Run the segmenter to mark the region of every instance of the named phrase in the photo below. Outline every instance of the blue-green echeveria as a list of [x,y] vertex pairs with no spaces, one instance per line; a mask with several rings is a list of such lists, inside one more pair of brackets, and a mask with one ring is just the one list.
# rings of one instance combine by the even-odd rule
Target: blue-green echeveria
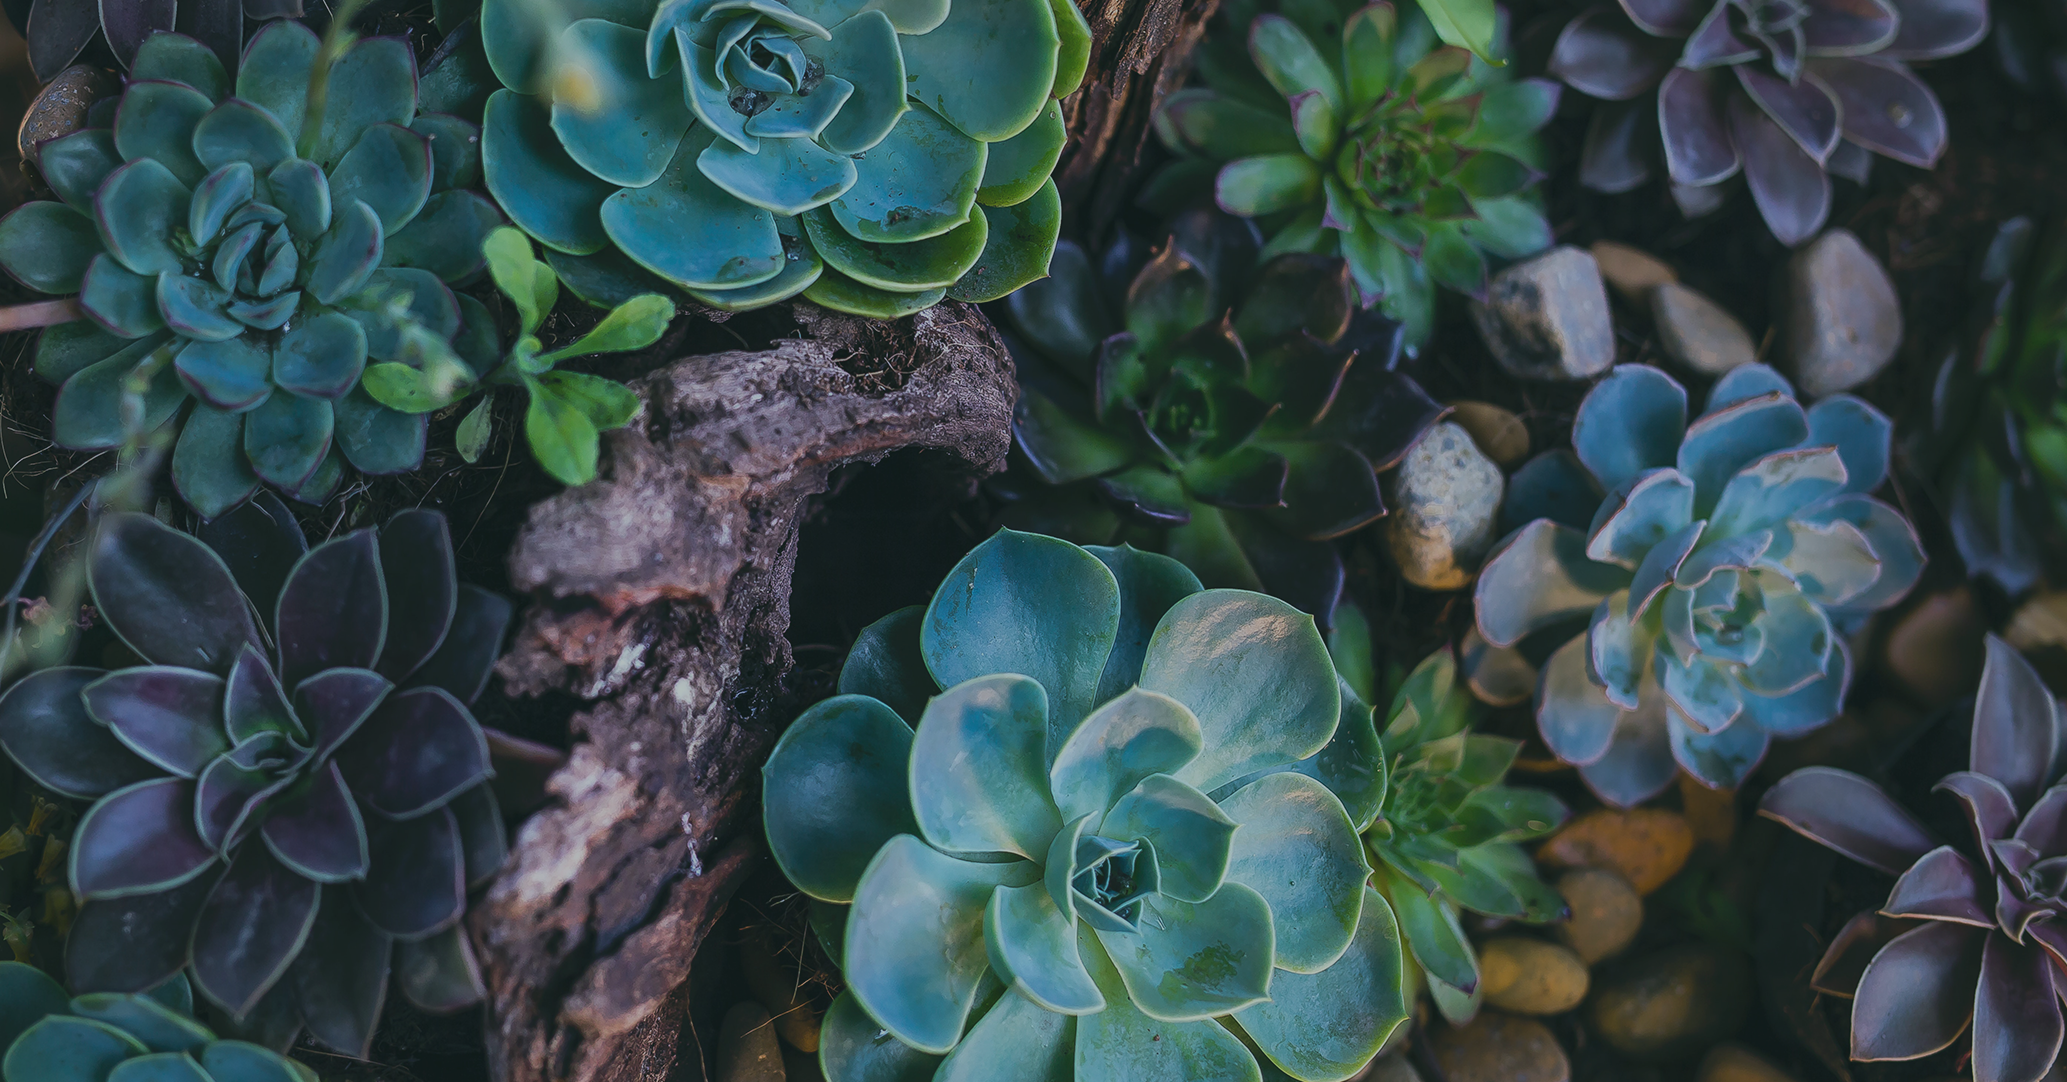
[[1050,178],[1067,134],[1058,102],[1081,82],[1089,56],[1089,28],[1071,0],[569,0],[562,20],[548,21],[526,0],[485,0],[480,29],[490,64],[505,87],[488,102],[484,135],[488,186],[517,224],[557,252],[642,268],[716,307],[745,310],[801,294],[827,307],[869,316],[902,316],[943,300],[991,301],[1044,274],[1059,228],[1060,203]]
[[1347,803],[1375,800],[1372,779],[1384,776],[1367,712],[1343,712],[1339,681],[1312,618],[1271,597],[1237,590],[1204,591],[1181,563],[1126,547],[1084,549],[1053,538],[1002,530],[954,568],[928,607],[898,611],[864,630],[840,675],[839,695],[809,709],[782,737],[764,771],[766,828],[777,863],[810,896],[848,986],[828,1014],[820,1059],[831,1082],[878,1078],[989,1079],[1007,1062],[1025,1079],[1261,1079],[1263,1071],[1241,1033],[1282,1073],[1305,1080],[1343,1080],[1363,1068],[1404,1015],[1400,937],[1389,905],[1366,885],[1369,870]]
[[263,482],[299,499],[327,498],[348,462],[366,474],[390,474],[417,468],[425,445],[426,419],[385,408],[358,387],[368,360],[414,362],[430,335],[441,349],[461,328],[462,306],[447,285],[480,269],[480,242],[501,217],[485,198],[465,189],[479,178],[478,131],[457,117],[418,113],[416,66],[409,45],[394,37],[359,40],[329,64],[322,99],[309,94],[321,42],[307,27],[283,19],[253,37],[233,78],[209,48],[180,34],[154,33],[138,50],[111,129],[92,128],[42,144],[37,164],[58,200],[29,202],[0,221],[0,265],[23,284],[46,293],[75,294],[88,320],[49,328],[36,346],[35,369],[59,389],[52,422],[55,442],[82,451],[116,447],[185,413],[171,470],[178,492],[208,518],[246,499]]
[[[1662,790],[1678,765],[1711,788],[1737,787],[1761,760],[1772,737],[1806,734],[1838,714],[1853,672],[1845,637],[1867,614],[1897,602],[1918,581],[1925,558],[1913,527],[1897,510],[1868,495],[1887,477],[1891,423],[1859,398],[1835,394],[1804,410],[1785,379],[1764,365],[1737,367],[1716,383],[1703,414],[1688,424],[1685,389],[1661,371],[1644,365],[1619,365],[1591,391],[1579,410],[1572,436],[1578,464],[1559,452],[1519,471],[1508,500],[1542,514],[1509,536],[1488,561],[1476,584],[1477,630],[1495,648],[1507,648],[1541,632],[1526,652],[1539,654],[1561,640],[1542,669],[1536,693],[1539,730],[1546,744],[1610,804],[1631,805]],[[1572,626],[1590,619],[1582,634],[1563,641]]]
[[72,997],[41,971],[18,962],[0,962],[0,1081],[19,1082],[317,1082],[315,1070],[253,1043],[220,1039],[194,1019],[193,991],[183,976],[176,976],[146,994],[92,993]]

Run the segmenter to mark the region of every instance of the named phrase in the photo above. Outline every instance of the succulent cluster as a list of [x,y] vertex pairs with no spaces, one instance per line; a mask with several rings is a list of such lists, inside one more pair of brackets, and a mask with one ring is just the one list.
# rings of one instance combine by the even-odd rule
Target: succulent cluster
[[1927,414],[1909,444],[1913,456],[1932,478],[1956,546],[1970,573],[1992,577],[2014,597],[2058,569],[2067,514],[2067,397],[2060,392],[2060,356],[2067,343],[2067,251],[2060,223],[2042,227],[2025,217],[2001,224],[1979,267],[1978,294],[1963,338],[1941,363]]
[[1176,221],[1170,243],[1137,271],[1124,238],[1100,260],[1100,269],[1072,242],[1058,246],[1051,277],[1014,293],[1007,303],[1012,328],[1029,348],[1016,351],[1022,388],[1014,423],[1016,447],[1039,484],[1020,490],[1006,520],[1088,542],[1107,543],[1124,536],[1177,557],[1213,586],[1268,591],[1329,621],[1344,575],[1331,539],[1361,528],[1385,513],[1375,472],[1395,465],[1444,412],[1411,378],[1390,369],[1399,354],[1396,326],[1362,327],[1377,317],[1357,313],[1343,262],[1303,253],[1286,253],[1257,266],[1257,238],[1250,223],[1201,211]]
[[316,1071],[265,1048],[238,1040],[218,1040],[213,1032],[195,1020],[191,988],[183,976],[175,976],[147,993],[92,993],[72,997],[42,972],[20,963],[0,962],[0,1080],[11,1082],[159,1082],[316,1082]]
[[[1372,725],[1380,745],[1382,799],[1371,818],[1358,823],[1376,870],[1374,881],[1399,916],[1403,936],[1439,1010],[1454,1023],[1466,1022],[1477,1011],[1479,970],[1476,953],[1460,927],[1459,911],[1531,923],[1551,922],[1570,915],[1564,899],[1542,880],[1520,843],[1543,837],[1564,823],[1570,812],[1554,795],[1540,791],[1502,784],[1521,742],[1470,731],[1477,702],[1456,678],[1455,658],[1446,649],[1429,656],[1401,681],[1382,726]],[[1373,709],[1345,694],[1344,711]]]
[[[507,350],[483,359],[485,371],[479,375],[459,357],[444,358],[444,366],[414,366],[393,362],[371,366],[363,376],[366,392],[385,406],[409,415],[438,411],[472,393],[506,385],[521,388],[528,400],[524,431],[534,454],[546,472],[566,485],[585,484],[596,477],[600,432],[625,426],[639,412],[638,395],[620,383],[592,374],[554,370],[561,361],[599,353],[632,351],[651,345],[664,334],[676,311],[675,301],[659,293],[638,294],[615,306],[589,331],[564,347],[547,351],[536,334],[557,303],[561,284],[553,266],[534,258],[531,242],[517,229],[502,226],[490,234],[483,248],[492,280],[519,315],[518,335]],[[476,461],[491,437],[492,395],[486,395],[459,424],[455,436],[460,454],[468,462]]]
[[1558,495],[1530,492],[1526,475],[1518,474],[1509,501],[1542,506],[1555,517],[1536,518],[1503,541],[1482,569],[1476,588],[1477,631],[1493,647],[1514,648],[1534,634],[1555,645],[1536,688],[1541,737],[1608,803],[1627,806],[1651,797],[1671,782],[1676,764],[1711,788],[1735,788],[1762,759],[1773,736],[1798,736],[1821,726],[1839,711],[1854,670],[1844,636],[1852,621],[1897,602],[1919,579],[1925,556],[1913,528],[1899,512],[1869,495],[1887,475],[1891,425],[1885,416],[1856,397],[1833,394],[1805,410],[1784,378],[1761,364],[1737,367],[1715,384],[1703,414],[1688,424],[1686,391],[1662,371],[1642,365],[1619,365],[1591,391],[1578,410],[1572,442],[1587,476]]
[[154,33],[178,30],[204,42],[226,66],[233,64],[243,48],[245,20],[302,15],[302,0],[181,0],[177,4],[146,0],[12,0],[3,7],[19,34],[27,41],[30,64],[39,80],[49,81],[81,55],[98,38],[104,41],[117,62],[130,68],[144,42]]
[[1230,32],[1207,39],[1199,55],[1205,86],[1173,93],[1156,121],[1161,139],[1181,156],[1161,180],[1174,188],[1209,181],[1220,208],[1259,220],[1269,238],[1266,256],[1297,251],[1345,258],[1362,301],[1406,325],[1409,348],[1424,344],[1432,328],[1435,284],[1479,296],[1487,284],[1487,254],[1514,259],[1549,247],[1552,233],[1528,191],[1541,176],[1536,132],[1550,120],[1560,88],[1546,79],[1519,80],[1455,45],[1436,48],[1437,30],[1417,9],[1342,0],[1270,10],[1255,0],[1225,6]]
[[1301,1080],[1344,1080],[1363,1068],[1404,1015],[1398,930],[1386,901],[1366,886],[1370,870],[1335,780],[1366,795],[1376,764],[1368,715],[1343,715],[1336,673],[1313,620],[1274,599],[1242,591],[1206,590],[1176,561],[1124,547],[1086,550],[1050,537],[1001,531],[956,565],[927,608],[900,610],[863,632],[839,678],[840,694],[806,711],[782,737],[764,770],[764,815],[771,849],[786,875],[826,909],[848,988],[828,1013],[821,1060],[832,1082],[881,1077],[991,1078],[1000,1063],[1025,1064],[1029,1076],[1092,1079],[1162,1076],[1153,1064],[1182,1056],[1192,1077],[1258,1077],[1252,1046],[1284,1073]]
[[205,543],[136,512],[104,515],[91,540],[88,575],[98,616],[144,664],[112,671],[74,666],[42,669],[0,695],[0,747],[38,784],[90,804],[71,839],[69,884],[83,902],[66,949],[68,983],[85,991],[142,992],[186,970],[199,990],[243,1025],[283,1044],[303,1028],[338,1051],[364,1056],[379,1016],[393,956],[405,996],[431,1010],[463,1006],[479,997],[479,979],[459,924],[467,888],[496,871],[505,850],[483,731],[465,705],[482,691],[511,610],[502,598],[457,582],[447,524],[438,512],[405,511],[379,530],[358,530],[301,553],[283,579],[265,577],[305,545],[277,500],[240,510],[254,518],[257,558],[238,558],[239,573]]
[[419,364],[425,351],[443,349],[461,327],[462,304],[445,284],[478,271],[480,241],[501,217],[483,197],[463,189],[479,174],[476,129],[455,117],[417,114],[415,58],[396,38],[358,41],[313,79],[322,49],[317,35],[298,23],[279,20],[254,36],[233,80],[212,50],[181,34],[155,33],[139,47],[111,129],[89,129],[42,144],[38,165],[59,200],[29,202],[0,221],[0,265],[24,284],[47,293],[74,293],[90,320],[52,327],[37,344],[35,370],[61,386],[53,415],[54,440],[73,449],[112,448],[186,414],[173,457],[174,485],[203,516],[214,517],[245,499],[263,482],[300,499],[321,499],[336,487],[345,461],[369,475],[413,470],[422,460],[426,421],[381,406],[357,386],[369,360]]
[[1059,229],[1060,199],[1050,177],[1066,136],[1058,100],[1075,90],[1087,66],[1091,34],[1075,4],[1061,0],[938,0],[870,6],[819,0],[741,4],[724,0],[581,0],[563,5],[565,19],[548,19],[522,0],[485,0],[480,23],[488,60],[505,88],[488,101],[484,139],[488,185],[515,223],[552,249],[575,256],[623,257],[720,309],[749,309],[801,294],[830,308],[879,318],[908,314],[950,297],[973,301],[995,299],[1044,274]]
[[1947,775],[1932,788],[1954,798],[1972,834],[1947,845],[1877,784],[1858,775],[1824,766],[1794,771],[1768,791],[1759,810],[1813,840],[1897,879],[1885,906],[1856,916],[1832,942],[1810,981],[1819,992],[1852,999],[1851,1055],[1862,1060],[1912,1060],[1947,1048],[1971,1027],[1974,1082],[2037,1082],[2054,1070],[2067,1030],[2061,1009],[2067,990],[2067,777],[2067,719],[2028,661],[1992,635],[1974,709],[1968,769]]
[[1989,28],[1986,0],[1620,0],[1620,8],[1591,8],[1563,28],[1548,69],[1575,89],[1606,102],[1596,111],[1586,140],[1580,178],[1591,187],[1610,192],[1628,191],[1648,179],[1649,113],[1655,108],[1657,134],[1675,196],[1690,214],[1712,210],[1721,204],[1721,183],[1741,172],[1768,226],[1784,244],[1799,244],[1819,232],[1831,207],[1830,171],[1863,182],[1872,152],[1928,169],[1946,148],[1947,120],[1937,97],[1905,64],[1956,55],[1978,44]]

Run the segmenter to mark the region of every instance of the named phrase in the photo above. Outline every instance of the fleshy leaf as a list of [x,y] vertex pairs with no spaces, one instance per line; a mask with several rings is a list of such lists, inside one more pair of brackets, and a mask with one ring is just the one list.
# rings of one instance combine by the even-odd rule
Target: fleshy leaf
[[375,926],[396,937],[420,939],[455,925],[465,913],[464,856],[456,820],[449,808],[439,807],[426,815],[399,822],[369,823],[372,859],[367,878],[350,888],[359,908]]
[[1061,826],[1045,774],[1049,703],[1040,684],[1025,676],[1006,673],[981,677],[952,686],[929,702],[915,731],[910,760],[910,788],[913,808],[922,833],[931,844],[951,853],[1014,853],[1029,859],[1040,859]]
[[1144,841],[1154,849],[1158,857],[1161,895],[1181,902],[1201,902],[1212,896],[1226,879],[1234,849],[1232,843],[1238,824],[1206,795],[1167,775],[1150,775],[1119,800],[1096,826],[1102,836],[1123,841]]
[[149,662],[226,673],[244,645],[260,641],[246,603],[226,565],[208,546],[141,513],[116,513],[105,517],[96,536],[88,575],[100,613],[129,646]]
[[1087,973],[1079,952],[1074,918],[1057,907],[1047,887],[1040,882],[1017,887],[999,886],[993,893],[984,921],[987,958],[1002,978],[1010,982],[1014,990],[1047,1011],[1069,1015],[1090,1014],[1104,1008],[1106,1002]]
[[323,888],[280,865],[263,846],[245,846],[209,896],[195,924],[193,971],[197,988],[238,1017],[247,1014],[284,974],[308,938]]
[[1235,1020],[1271,1061],[1295,1078],[1350,1078],[1373,1058],[1407,1019],[1411,1005],[1406,996],[1405,953],[1397,923],[1384,897],[1367,886],[1354,942],[1341,960],[1315,975],[1281,972],[1272,975],[1271,1001],[1246,1008]]
[[355,797],[376,813],[393,818],[412,818],[442,806],[491,775],[486,738],[466,707],[443,688],[419,687],[389,695],[339,751],[337,761]]
[[1132,1003],[1120,975],[1096,939],[1086,930],[1079,933],[1087,968],[1107,999],[1108,1009],[1076,1020],[1075,1078],[1080,1082],[1194,1082],[1203,1078],[1228,1082],[1263,1082],[1253,1055],[1230,1031],[1215,1022],[1170,1023],[1149,1017]]
[[1187,903],[1163,896],[1146,900],[1138,934],[1100,930],[1096,934],[1118,972],[1134,1007],[1147,1016],[1166,1022],[1201,1021],[1248,1007],[1267,998],[1275,939],[1275,922],[1268,902],[1249,887],[1229,881],[1202,903]]
[[196,834],[191,813],[196,795],[193,781],[177,778],[159,778],[117,790],[97,802],[80,821],[71,848],[70,878],[74,890],[84,898],[116,898],[131,894],[160,892],[194,879],[214,862],[216,855]]
[[1255,889],[1283,919],[1279,920],[1274,965],[1297,973],[1316,973],[1332,965],[1351,944],[1362,909],[1362,888],[1369,872],[1362,845],[1339,801],[1319,782],[1300,774],[1284,772],[1265,776],[1223,799],[1221,808],[1242,827],[1234,835],[1226,879]]
[[91,718],[80,693],[105,674],[100,669],[60,666],[33,673],[14,683],[0,698],[0,747],[32,780],[60,794],[85,801],[160,775],[161,771],[130,753],[111,731]]
[[1928,831],[1875,784],[1859,775],[1829,767],[1808,767],[1792,772],[1772,787],[1761,801],[1759,812],[1844,855],[1896,876],[1938,845]]
[[1073,731],[1058,750],[1050,774],[1056,805],[1065,821],[1105,811],[1143,779],[1155,774],[1175,774],[1198,755],[1203,743],[1198,722],[1189,709],[1167,696],[1135,687],[1100,706]]

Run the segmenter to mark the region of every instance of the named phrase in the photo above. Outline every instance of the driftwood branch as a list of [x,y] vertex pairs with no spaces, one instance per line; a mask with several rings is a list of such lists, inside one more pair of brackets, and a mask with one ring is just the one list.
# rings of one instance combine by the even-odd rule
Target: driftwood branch
[[[644,418],[608,438],[605,478],[535,506],[510,558],[513,580],[536,598],[501,672],[511,693],[571,692],[587,704],[573,719],[571,759],[549,782],[552,802],[520,827],[510,864],[469,919],[490,989],[490,1054],[499,1078],[514,1082],[700,1079],[697,1048],[684,1034],[689,969],[703,938],[758,856],[757,771],[786,716],[775,705],[792,660],[785,637],[800,518],[836,468],[911,447],[945,449],[983,472],[1002,467],[1015,389],[1001,342],[976,310],[949,303],[900,325],[871,324],[798,306],[810,338],[782,340],[773,350],[686,358],[643,380]],[[898,389],[870,393],[842,361],[907,371]]]

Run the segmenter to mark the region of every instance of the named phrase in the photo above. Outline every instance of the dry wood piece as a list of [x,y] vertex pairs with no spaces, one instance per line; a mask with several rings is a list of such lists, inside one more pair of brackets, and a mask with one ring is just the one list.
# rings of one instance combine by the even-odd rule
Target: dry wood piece
[[641,381],[647,411],[633,426],[607,435],[604,477],[534,506],[510,558],[513,581],[536,598],[500,671],[511,694],[569,691],[586,702],[572,722],[573,752],[548,786],[553,800],[518,830],[510,864],[469,918],[490,990],[490,1054],[499,1078],[513,1082],[699,1079],[697,1042],[685,1029],[688,974],[699,945],[760,851],[755,775],[784,720],[775,703],[792,660],[785,637],[800,515],[834,469],[909,447],[944,449],[984,472],[1003,467],[1015,391],[1009,361],[992,327],[975,309],[950,303],[892,326],[796,307],[809,338],[784,340],[769,350],[685,358]]

